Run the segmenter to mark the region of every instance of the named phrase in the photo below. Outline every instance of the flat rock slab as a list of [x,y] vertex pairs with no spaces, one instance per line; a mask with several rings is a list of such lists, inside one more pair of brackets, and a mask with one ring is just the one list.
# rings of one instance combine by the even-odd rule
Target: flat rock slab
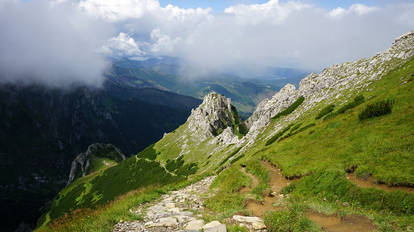
[[190,232],[191,230],[191,232],[202,231],[202,229],[204,225],[204,221],[200,219],[199,220],[195,220],[191,221],[185,226],[185,230]]
[[244,225],[250,229],[253,230],[261,230],[266,229],[263,219],[262,219],[258,217],[244,216],[239,215],[235,215],[231,218],[235,221]]
[[204,232],[227,232],[226,225],[221,223],[217,221],[212,221],[203,226],[202,228]]

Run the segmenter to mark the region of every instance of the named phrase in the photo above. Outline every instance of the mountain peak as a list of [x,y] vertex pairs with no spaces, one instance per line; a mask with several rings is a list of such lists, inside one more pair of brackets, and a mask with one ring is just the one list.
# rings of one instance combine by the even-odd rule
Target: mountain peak
[[[231,99],[224,96],[215,92],[211,92],[205,96],[202,103],[200,106],[192,110],[191,114],[187,121],[189,124],[189,129],[193,132],[197,134],[203,140],[209,137],[218,136],[228,127],[232,128],[236,125],[240,124],[240,120],[236,109],[231,103]],[[234,130],[232,130],[234,136]]]

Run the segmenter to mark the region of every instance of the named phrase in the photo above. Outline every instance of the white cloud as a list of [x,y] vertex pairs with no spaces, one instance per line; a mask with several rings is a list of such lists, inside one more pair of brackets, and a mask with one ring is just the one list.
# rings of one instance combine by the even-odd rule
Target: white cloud
[[[211,71],[239,71],[243,74],[270,66],[283,66],[314,69],[319,69],[334,63],[339,63],[373,55],[389,46],[395,37],[412,29],[414,24],[414,3],[404,3],[392,4],[381,7],[355,4],[347,8],[325,9],[298,1],[283,1],[271,0],[262,4],[239,4],[226,8],[222,13],[215,13],[209,8],[183,9],[173,5],[161,6],[157,0],[65,0],[76,4],[84,12],[104,21],[103,26],[113,26],[117,32],[101,40],[106,43],[104,50],[108,54],[133,57],[166,55],[181,57],[187,64],[184,70],[193,75],[200,73],[205,74]],[[80,38],[62,40],[66,42],[89,40],[90,32],[85,30]],[[55,35],[58,28],[51,27],[44,35]],[[86,27],[82,21],[77,26]],[[52,24],[56,19],[46,20]],[[92,44],[97,44],[98,35]],[[67,13],[62,14],[67,17]]]
[[97,16],[101,16],[107,19],[112,21],[123,20],[131,18],[140,18],[145,17],[146,13],[160,8],[159,2],[156,0],[82,0],[79,4],[80,7],[88,12],[93,15]]
[[114,37],[108,40],[107,44],[103,46],[103,51],[106,55],[119,57],[122,56],[141,56],[146,54],[139,48],[139,47],[136,42],[132,37],[125,33],[121,32],[117,37]]
[[151,36],[150,34],[152,40],[155,41],[151,46],[151,51],[155,53],[157,53],[161,51],[164,53],[167,53],[172,52],[176,44],[179,42],[180,38],[172,39],[167,35],[161,33],[160,29],[155,29],[151,32]]
[[267,22],[280,23],[284,21],[293,11],[299,11],[306,8],[310,8],[310,5],[298,2],[293,2],[281,3],[277,0],[269,0],[268,2],[261,4],[254,4],[248,5],[244,4],[240,4],[226,8],[224,11],[225,13],[236,16],[238,20],[240,20],[244,23],[262,23]]
[[210,9],[184,9],[171,5],[162,8],[157,0],[82,0],[80,6],[92,14],[97,15],[113,22],[120,31],[133,34],[136,41],[140,45],[140,49],[151,55],[162,55],[179,56],[188,62],[193,73],[201,69],[204,74],[208,71],[239,70],[252,69],[270,66],[291,66],[303,68],[318,69],[334,63],[338,63],[372,55],[386,48],[391,44],[394,37],[411,29],[414,24],[414,4],[403,4],[389,5],[382,7],[354,4],[347,8],[339,8],[328,10],[298,1],[279,2],[278,0],[271,0],[262,4],[239,4],[226,8],[223,13],[215,13]]
[[9,1],[0,6],[0,82],[9,82],[40,83],[52,86],[68,86],[74,83],[80,83],[90,85],[100,85],[103,79],[102,75],[108,64],[102,55],[98,55],[97,51],[102,46],[101,42],[111,34],[110,27],[94,20],[79,11],[79,8],[67,3],[57,4],[42,0],[34,0],[29,2],[15,1]]
[[333,17],[340,17],[348,14],[356,14],[359,16],[361,16],[367,14],[372,13],[375,11],[380,10],[380,8],[376,7],[372,7],[361,4],[353,4],[347,9],[346,9],[339,7],[334,9],[329,12],[329,15]]

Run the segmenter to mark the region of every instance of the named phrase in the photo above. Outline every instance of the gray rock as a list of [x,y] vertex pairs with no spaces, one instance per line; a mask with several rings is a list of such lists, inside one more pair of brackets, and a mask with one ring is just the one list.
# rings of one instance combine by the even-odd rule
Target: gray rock
[[195,232],[196,231],[201,231],[204,225],[204,221],[200,219],[199,220],[195,220],[191,221],[186,225],[184,229],[187,231]]
[[167,217],[165,218],[161,218],[160,217],[159,222],[153,223],[151,227],[174,227],[178,226],[178,222],[176,218],[172,217]]
[[243,216],[237,215],[235,215],[231,218],[235,221],[244,225],[250,229],[257,230],[261,230],[266,228],[266,227],[262,218],[257,217]]
[[202,228],[204,232],[227,232],[226,225],[221,223],[217,221],[212,221],[203,226]]

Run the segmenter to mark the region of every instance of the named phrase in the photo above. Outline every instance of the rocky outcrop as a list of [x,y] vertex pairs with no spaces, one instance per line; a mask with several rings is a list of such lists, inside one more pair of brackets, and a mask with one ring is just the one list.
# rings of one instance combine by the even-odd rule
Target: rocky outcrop
[[339,65],[337,64],[325,69],[319,74],[313,73],[302,79],[299,85],[299,89],[296,89],[294,85],[289,84],[284,87],[270,99],[263,100],[252,115],[247,121],[249,132],[239,143],[239,145],[243,144],[247,142],[248,145],[253,143],[255,139],[270,122],[271,118],[286,108],[291,104],[300,96],[305,97],[305,101],[296,111],[285,118],[278,124],[274,128],[275,133],[289,122],[294,120],[309,109],[318,103],[325,100],[329,101],[343,97],[346,89],[352,89],[355,91],[366,89],[372,82],[379,79],[389,71],[405,62],[414,56],[414,30],[397,38],[389,49],[370,58],[363,59],[353,62],[349,62]]
[[[78,177],[84,176],[92,172],[97,170],[92,170],[91,163],[92,159],[101,158],[106,158],[113,161],[117,163],[123,160],[125,160],[125,156],[118,148],[111,144],[106,144],[96,143],[89,146],[86,152],[79,154],[72,162],[69,177],[67,184],[69,185],[72,182]],[[106,166],[112,165],[104,161],[103,161]]]
[[190,116],[187,121],[189,129],[192,135],[198,137],[202,141],[203,141],[211,137],[220,136],[219,140],[228,143],[238,141],[235,135],[235,126],[237,126],[241,123],[235,107],[231,105],[231,99],[216,93],[212,92],[205,96],[201,105],[192,111]]

